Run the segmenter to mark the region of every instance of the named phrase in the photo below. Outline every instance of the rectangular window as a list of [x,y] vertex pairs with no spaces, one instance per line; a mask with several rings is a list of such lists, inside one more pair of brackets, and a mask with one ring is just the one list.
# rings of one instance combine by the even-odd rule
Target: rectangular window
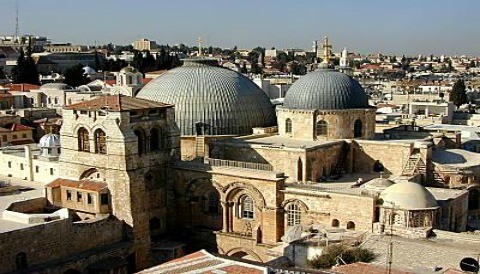
[[10,160],[8,163],[8,167],[11,168],[12,166],[12,162]]
[[38,173],[39,173],[39,166],[35,166],[35,172]]
[[107,205],[109,204],[109,200],[108,193],[103,193],[103,195],[102,193],[100,197],[101,199],[101,205]]
[[22,162],[20,165],[20,170],[24,170],[24,165]]
[[27,134],[22,134],[22,138],[27,138]]
[[77,202],[82,202],[82,193],[77,191]]
[[91,193],[87,193],[87,204],[92,204],[93,202],[93,195]]
[[50,168],[50,175],[54,175],[54,169],[52,168]]
[[13,140],[17,139],[17,135],[13,134],[15,135],[12,135],[12,139],[15,139]]
[[2,138],[3,142],[7,142],[8,141],[7,136],[8,135],[3,135]]
[[70,190],[66,190],[66,197],[67,201],[71,201],[72,199],[72,191]]

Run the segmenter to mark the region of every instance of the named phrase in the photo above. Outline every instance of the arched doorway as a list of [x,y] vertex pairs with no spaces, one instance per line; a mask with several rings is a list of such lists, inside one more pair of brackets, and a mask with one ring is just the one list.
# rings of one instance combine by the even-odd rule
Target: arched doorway
[[360,119],[356,119],[358,120],[355,120],[354,125],[354,138],[358,138],[362,137],[363,134],[362,129],[362,123]]

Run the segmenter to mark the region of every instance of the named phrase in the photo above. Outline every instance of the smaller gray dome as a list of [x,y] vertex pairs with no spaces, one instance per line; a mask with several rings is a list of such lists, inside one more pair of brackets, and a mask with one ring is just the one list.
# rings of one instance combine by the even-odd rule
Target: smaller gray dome
[[50,134],[43,135],[39,142],[39,146],[42,148],[55,148],[60,147],[60,136],[56,134]]
[[96,74],[96,71],[92,68],[88,66],[86,66],[82,69],[84,70],[84,75],[91,75]]
[[332,69],[318,69],[300,78],[289,89],[284,100],[284,107],[291,109],[308,109],[331,110],[355,109],[370,108],[368,102],[368,98],[362,86],[356,80],[345,74]]
[[400,182],[392,185],[383,191],[380,195],[380,197],[383,201],[383,205],[387,207],[397,207],[400,209],[410,210],[419,209],[429,209],[434,208],[438,206],[438,204],[431,192],[421,185],[417,183],[408,181],[404,182]]
[[379,191],[381,192],[382,191],[394,184],[396,183],[386,178],[376,178],[366,182],[363,186],[364,188],[368,190]]
[[47,83],[49,84],[45,84],[40,87],[40,90],[73,90],[73,87],[70,86],[66,84],[62,83]]
[[121,69],[120,72],[121,73],[138,73],[138,70],[135,68],[129,65],[128,66]]

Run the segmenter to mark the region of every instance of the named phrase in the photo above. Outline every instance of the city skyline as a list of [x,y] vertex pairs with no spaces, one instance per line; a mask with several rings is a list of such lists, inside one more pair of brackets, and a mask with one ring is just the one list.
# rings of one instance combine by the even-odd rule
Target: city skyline
[[[250,48],[258,46],[266,47],[311,49],[313,40],[320,40],[324,36],[330,36],[336,53],[345,47],[352,51],[362,53],[382,52],[389,54],[417,54],[480,55],[479,41],[480,37],[472,21],[480,4],[474,1],[468,0],[454,2],[444,0],[419,2],[411,0],[403,1],[401,6],[379,1],[304,1],[297,3],[282,0],[260,2],[248,0],[238,2],[230,1],[184,1],[181,6],[174,2],[160,3],[150,0],[137,1],[137,7],[132,7],[131,3],[121,0],[114,5],[105,1],[84,0],[81,5],[66,4],[59,0],[52,0],[40,2],[29,0],[19,0],[19,33],[46,36],[58,43],[69,42],[76,44],[105,44],[110,42],[125,45],[142,38],[154,40],[161,44],[178,44],[195,45],[197,37],[201,36],[207,46]],[[0,2],[0,33],[4,35],[13,34],[15,30],[15,0],[9,0]]]

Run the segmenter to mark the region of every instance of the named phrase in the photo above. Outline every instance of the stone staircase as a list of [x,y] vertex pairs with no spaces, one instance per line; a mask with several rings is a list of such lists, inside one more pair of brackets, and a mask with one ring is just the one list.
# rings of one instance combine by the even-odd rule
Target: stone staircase
[[205,157],[205,137],[203,136],[198,136],[196,137],[195,146],[195,154],[197,158],[201,158]]

